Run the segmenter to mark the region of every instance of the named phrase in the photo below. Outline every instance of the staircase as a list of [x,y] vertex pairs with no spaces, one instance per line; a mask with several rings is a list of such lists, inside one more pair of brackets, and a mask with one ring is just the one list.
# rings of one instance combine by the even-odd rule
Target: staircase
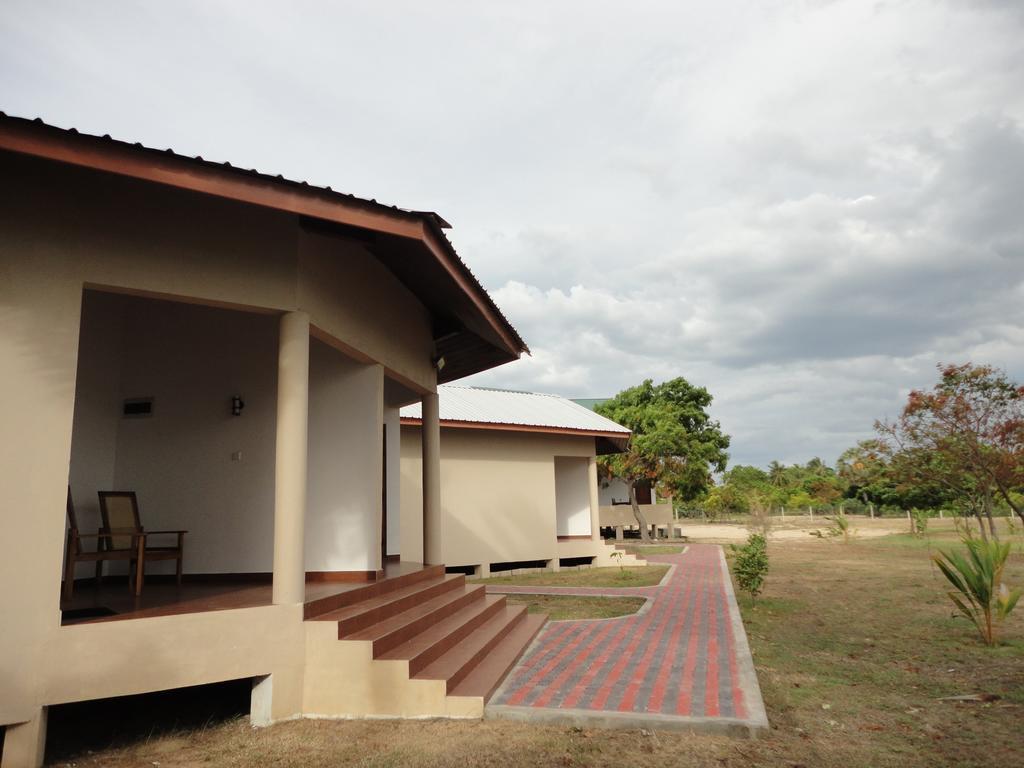
[[429,566],[305,604],[306,672],[303,709],[306,714],[327,716],[482,717],[484,705],[546,620],[545,616],[527,614],[524,606],[508,606],[503,596],[487,595],[483,585],[467,584],[463,575],[446,575],[443,566]]

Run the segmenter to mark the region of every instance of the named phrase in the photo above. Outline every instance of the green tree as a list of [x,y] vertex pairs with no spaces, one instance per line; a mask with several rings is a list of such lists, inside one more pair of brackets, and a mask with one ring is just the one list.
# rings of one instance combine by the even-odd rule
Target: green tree
[[691,500],[701,495],[712,483],[712,473],[724,471],[728,456],[729,437],[723,434],[717,421],[711,419],[707,412],[713,398],[705,388],[692,385],[685,378],[679,377],[656,385],[649,379],[598,405],[594,410],[633,431],[626,452],[600,458],[609,473],[625,482],[629,488],[630,501],[644,540],[649,538],[647,523],[637,502],[636,489],[638,484],[660,485],[669,489],[682,500]]

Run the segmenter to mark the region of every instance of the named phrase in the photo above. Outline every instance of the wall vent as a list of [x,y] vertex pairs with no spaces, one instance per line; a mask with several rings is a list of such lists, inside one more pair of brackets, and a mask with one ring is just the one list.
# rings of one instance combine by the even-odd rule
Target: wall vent
[[154,397],[146,397],[144,398],[135,398],[125,399],[123,403],[123,417],[128,418],[141,418],[153,416]]

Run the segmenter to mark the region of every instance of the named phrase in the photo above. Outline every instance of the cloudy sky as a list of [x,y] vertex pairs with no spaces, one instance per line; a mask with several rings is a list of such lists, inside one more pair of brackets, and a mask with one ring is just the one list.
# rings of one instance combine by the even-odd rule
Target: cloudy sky
[[895,415],[909,388],[930,385],[936,361],[988,361],[1024,380],[1024,4],[1015,0],[848,0],[672,2],[294,2],[0,2],[0,110],[302,179],[411,208],[437,210],[453,223],[452,241],[533,349],[532,357],[475,378],[476,383],[585,396],[606,396],[638,381],[683,375],[714,393],[714,414],[733,437],[733,462],[833,460],[845,447],[870,434],[873,418]]

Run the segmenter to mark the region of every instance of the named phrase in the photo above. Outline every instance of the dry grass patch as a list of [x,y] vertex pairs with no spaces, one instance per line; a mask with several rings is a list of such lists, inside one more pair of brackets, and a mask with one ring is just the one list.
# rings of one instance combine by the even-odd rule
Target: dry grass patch
[[498,585],[579,587],[632,587],[656,585],[661,581],[670,566],[664,565],[628,567],[601,567],[494,577],[479,580],[479,583]]
[[546,614],[550,620],[603,619],[635,614],[645,603],[645,598],[625,597],[592,597],[556,595],[517,595],[506,595],[507,603],[517,605],[527,605],[529,613]]
[[654,544],[650,545],[632,544],[627,544],[622,548],[628,553],[638,556],[642,558],[649,555],[670,555],[682,553],[684,545],[662,545]]

